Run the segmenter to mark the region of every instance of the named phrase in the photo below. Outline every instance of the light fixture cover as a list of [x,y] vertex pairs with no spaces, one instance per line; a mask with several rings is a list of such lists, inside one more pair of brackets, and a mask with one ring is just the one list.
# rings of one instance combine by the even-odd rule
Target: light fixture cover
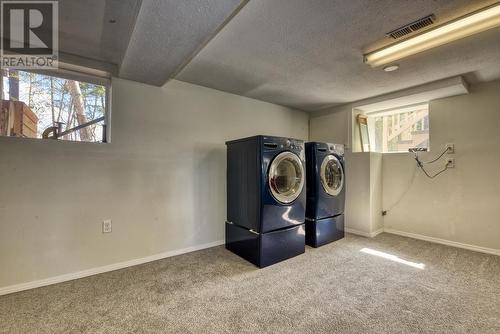
[[500,3],[493,5],[430,30],[426,31],[402,41],[364,55],[364,62],[374,67],[390,63],[395,61],[430,49],[486,30],[500,26]]
[[398,64],[394,64],[392,65],[388,65],[383,68],[385,72],[391,72],[395,71],[399,69],[399,65]]

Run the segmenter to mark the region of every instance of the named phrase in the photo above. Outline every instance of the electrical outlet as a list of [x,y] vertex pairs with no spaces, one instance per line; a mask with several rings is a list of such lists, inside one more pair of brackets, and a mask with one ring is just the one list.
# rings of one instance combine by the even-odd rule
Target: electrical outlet
[[455,148],[453,143],[448,143],[447,145],[446,143],[447,154],[454,154],[455,152]]
[[112,222],[109,218],[108,220],[104,220],[102,226],[102,232],[105,233],[111,233],[112,231]]
[[455,159],[453,158],[448,158],[447,161],[446,167],[449,168],[455,168]]

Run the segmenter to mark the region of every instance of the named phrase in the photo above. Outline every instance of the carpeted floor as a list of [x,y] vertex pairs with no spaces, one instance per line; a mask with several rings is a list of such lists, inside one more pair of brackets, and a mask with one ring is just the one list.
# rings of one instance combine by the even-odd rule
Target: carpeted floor
[[305,254],[282,263],[260,270],[221,247],[217,247],[122,270],[47,287],[0,297],[0,333],[500,333],[500,257],[492,256],[387,234],[371,239],[348,235],[345,239],[318,249],[307,248]]

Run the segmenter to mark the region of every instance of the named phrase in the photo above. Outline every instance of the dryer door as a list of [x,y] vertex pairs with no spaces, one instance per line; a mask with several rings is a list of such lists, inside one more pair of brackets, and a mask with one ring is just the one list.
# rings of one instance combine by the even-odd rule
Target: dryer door
[[336,196],[342,191],[344,184],[344,171],[342,165],[338,159],[333,155],[329,155],[324,158],[320,168],[320,172],[321,182],[325,192],[332,196]]
[[291,152],[282,152],[274,158],[270,166],[268,176],[268,181],[269,187],[274,198],[278,201],[285,204],[293,202],[300,194],[304,186],[305,178],[304,168],[302,162],[297,155]]

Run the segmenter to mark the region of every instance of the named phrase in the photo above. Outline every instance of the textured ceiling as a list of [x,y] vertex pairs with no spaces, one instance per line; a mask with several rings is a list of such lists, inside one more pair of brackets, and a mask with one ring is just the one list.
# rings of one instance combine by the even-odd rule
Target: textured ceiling
[[449,18],[473,7],[495,1],[450,0],[446,1],[426,0],[402,1],[374,0],[251,0],[175,78],[180,80],[262,100],[310,111],[362,99],[453,76],[463,74],[471,81],[486,81],[500,78],[500,27],[399,61],[401,68],[397,72],[386,73],[380,68],[371,68],[363,63],[362,54],[375,42],[381,40],[386,32],[433,12],[438,19]]
[[[140,6],[142,0],[59,0],[59,48],[62,52],[117,65],[120,63],[129,41]],[[115,23],[110,23],[109,20],[115,20]]]
[[65,55],[77,55],[75,64],[90,67],[99,67],[99,62],[112,65],[112,73],[124,78],[160,86],[173,77],[180,80],[299,109],[313,111],[336,105],[359,100],[458,75],[464,75],[469,82],[500,79],[500,27],[399,61],[401,67],[397,72],[386,73],[380,68],[371,68],[363,63],[362,54],[392,41],[384,37],[386,32],[431,13],[435,14],[439,23],[500,0],[422,0],[404,1],[382,0],[110,0],[60,0],[60,51]]
[[[77,65],[107,68],[106,64],[112,64],[119,68],[118,76],[154,85],[161,86],[188,62],[205,43],[209,41],[232,15],[236,13],[248,0],[59,0],[59,47],[63,61],[75,63]],[[102,62],[102,66],[96,62]]]
[[164,84],[187,61],[195,54],[197,50],[215,34],[220,27],[244,1],[238,0],[144,0],[126,53],[121,65],[120,76],[125,78],[160,86]]

